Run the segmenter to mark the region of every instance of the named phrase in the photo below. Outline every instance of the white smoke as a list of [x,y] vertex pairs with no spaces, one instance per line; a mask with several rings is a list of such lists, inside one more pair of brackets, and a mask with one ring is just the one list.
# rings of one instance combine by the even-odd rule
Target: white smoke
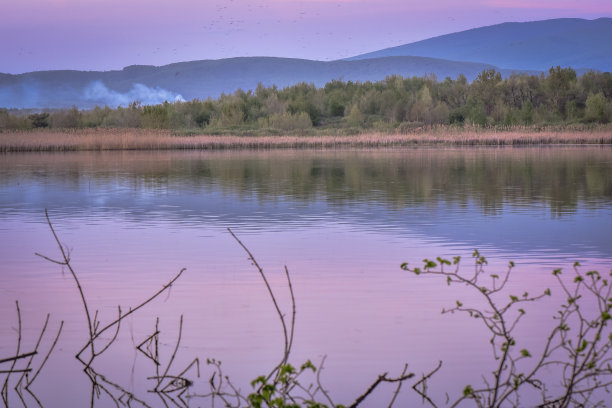
[[101,81],[94,81],[84,89],[84,96],[87,101],[100,105],[107,105],[111,107],[121,106],[124,107],[133,102],[139,102],[143,105],[153,105],[160,104],[166,101],[171,102],[175,102],[184,101],[183,97],[179,94],[157,87],[151,88],[139,83],[134,83],[131,89],[127,92],[123,93],[110,89]]

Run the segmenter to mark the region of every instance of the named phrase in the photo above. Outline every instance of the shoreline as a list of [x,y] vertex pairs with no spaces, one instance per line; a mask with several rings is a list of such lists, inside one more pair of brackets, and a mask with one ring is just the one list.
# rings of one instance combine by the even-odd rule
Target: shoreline
[[526,128],[504,130],[488,129],[434,128],[413,133],[393,134],[371,132],[354,135],[289,136],[243,136],[221,135],[181,135],[169,130],[119,129],[53,130],[20,131],[0,132],[0,153],[23,152],[111,151],[116,150],[216,150],[267,149],[293,149],[308,148],[315,149],[426,146],[501,146],[571,144],[575,145],[582,144],[612,145],[612,127],[603,127],[590,130],[562,129],[547,129],[541,130]]

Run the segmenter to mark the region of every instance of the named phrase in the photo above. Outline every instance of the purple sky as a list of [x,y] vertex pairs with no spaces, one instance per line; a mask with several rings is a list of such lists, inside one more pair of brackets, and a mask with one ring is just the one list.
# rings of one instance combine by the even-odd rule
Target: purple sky
[[241,56],[274,56],[332,60],[476,27],[510,21],[528,21],[564,17],[595,18],[612,16],[612,0],[311,0],[0,0],[0,72],[15,73],[52,69],[104,70],[117,69],[133,64],[163,65],[173,62]]

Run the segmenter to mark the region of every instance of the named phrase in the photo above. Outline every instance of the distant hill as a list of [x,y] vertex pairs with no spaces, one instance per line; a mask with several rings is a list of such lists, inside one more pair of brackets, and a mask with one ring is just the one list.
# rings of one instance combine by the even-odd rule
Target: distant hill
[[249,57],[183,62],[161,66],[130,66],[118,71],[41,71],[15,75],[0,73],[0,107],[13,108],[55,108],[75,106],[82,108],[107,105],[111,107],[124,106],[137,99],[144,104],[155,104],[166,101],[215,98],[224,93],[233,93],[236,89],[254,90],[258,83],[281,88],[303,82],[321,86],[334,79],[349,81],[379,81],[390,75],[399,75],[407,77],[435,74],[441,81],[446,77],[455,78],[462,73],[471,81],[483,70],[494,68],[506,76],[513,72],[537,73],[548,70],[552,66],[571,66],[580,73],[590,69],[612,72],[612,18],[601,18],[596,20],[562,19],[520,23],[507,23],[474,29],[360,55],[349,59],[328,62],[298,59],[267,57]]
[[[137,99],[146,104],[160,103],[165,100],[172,101],[181,98],[185,100],[215,98],[224,93],[232,93],[238,89],[254,90],[260,82],[266,86],[276,85],[280,88],[304,82],[321,86],[334,79],[357,81],[377,81],[394,74],[406,77],[421,76],[432,73],[442,80],[446,77],[455,78],[462,73],[470,80],[474,79],[482,70],[496,68],[490,64],[450,61],[425,57],[389,57],[351,61],[340,60],[331,62],[269,57],[244,57],[227,59],[184,62],[157,67],[153,66],[130,66],[118,71],[97,72],[93,71],[40,71],[16,75],[0,74],[0,107],[35,108],[77,107],[82,108],[107,105],[112,107],[126,105]],[[506,69],[502,74],[509,75],[511,71]]]
[[600,18],[595,20],[573,19],[558,19],[518,23],[506,23],[473,29],[432,38],[417,42],[363,54],[347,59],[356,60],[394,56],[419,56],[461,61],[481,62],[491,64],[499,67],[526,70],[547,70],[552,66],[572,67],[576,69],[583,68],[604,71],[612,71],[612,18]]

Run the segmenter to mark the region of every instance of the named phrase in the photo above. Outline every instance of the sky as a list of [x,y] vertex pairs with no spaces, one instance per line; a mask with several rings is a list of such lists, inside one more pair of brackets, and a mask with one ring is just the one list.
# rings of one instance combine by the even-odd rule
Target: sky
[[133,64],[163,65],[175,62],[247,56],[271,56],[324,60],[334,60],[477,27],[512,21],[528,21],[568,17],[592,19],[602,17],[612,17],[612,0],[271,0],[0,0],[0,72],[14,74],[42,70],[69,69],[106,71],[120,69]]

